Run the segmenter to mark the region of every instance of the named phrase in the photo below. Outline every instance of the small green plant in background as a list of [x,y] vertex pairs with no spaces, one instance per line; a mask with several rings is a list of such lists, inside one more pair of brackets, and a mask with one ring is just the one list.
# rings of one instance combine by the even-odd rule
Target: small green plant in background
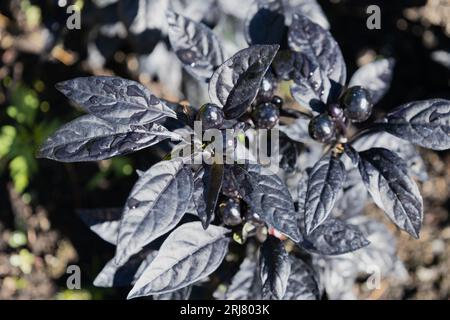
[[94,175],[90,180],[86,186],[89,191],[95,190],[97,188],[102,188],[107,187],[110,183],[114,181],[133,174],[134,170],[133,164],[131,160],[127,157],[119,157],[112,159],[104,160],[99,162],[99,172]]
[[45,86],[40,80],[36,81],[33,88],[21,83],[13,85],[10,78],[6,77],[3,81],[3,85],[11,92],[10,103],[1,112],[3,121],[0,125],[0,171],[8,170],[10,177],[17,192],[22,193],[28,186],[32,175],[37,172],[37,163],[35,158],[36,146],[40,144],[46,136],[58,126],[58,120],[44,121],[39,121],[39,114],[49,112],[50,106],[47,101],[40,101],[38,93],[44,90]]
[[[11,79],[7,77],[3,81],[3,86],[7,88],[11,94],[9,103],[0,111],[2,120],[0,124],[0,172],[7,170],[16,191],[22,194],[28,186],[32,177],[38,170],[38,164],[35,157],[36,147],[42,143],[44,139],[59,126],[59,120],[41,120],[41,115],[50,112],[50,102],[39,100],[39,93],[45,90],[45,85],[39,80],[35,82],[32,88],[22,83],[13,85]],[[87,187],[91,190],[106,184],[109,178],[119,178],[133,174],[133,168],[131,162],[128,158],[123,157],[116,159],[99,162],[100,172],[92,178]]]

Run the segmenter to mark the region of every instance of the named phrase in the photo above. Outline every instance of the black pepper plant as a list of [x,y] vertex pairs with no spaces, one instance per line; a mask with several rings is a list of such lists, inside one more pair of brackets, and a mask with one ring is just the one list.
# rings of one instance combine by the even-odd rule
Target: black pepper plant
[[[326,29],[328,22],[314,1],[257,1],[249,18],[247,34],[250,46],[227,59],[217,36],[206,26],[171,11],[167,12],[168,32],[171,46],[187,71],[199,80],[208,84],[210,100],[201,106],[186,106],[160,99],[139,83],[116,77],[93,77],[73,79],[56,85],[59,90],[88,113],[60,128],[41,148],[39,156],[63,162],[96,161],[137,151],[170,139],[174,149],[194,152],[175,152],[140,174],[122,210],[104,209],[83,211],[81,216],[95,233],[116,246],[116,255],[103,269],[93,283],[98,286],[133,286],[128,298],[151,296],[156,299],[188,299],[192,287],[210,275],[223,263],[231,240],[245,246],[246,255],[229,285],[216,291],[214,297],[228,299],[320,299],[325,293],[330,298],[349,297],[344,294],[364,267],[363,261],[380,265],[386,274],[398,271],[393,242],[382,225],[359,215],[368,199],[367,193],[397,226],[418,238],[423,216],[423,201],[413,176],[419,179],[425,178],[419,169],[421,160],[412,144],[437,150],[450,149],[450,102],[440,99],[412,102],[404,105],[356,133],[352,124],[369,121],[375,105],[388,89],[394,64],[392,59],[378,60],[358,70],[347,85],[345,63],[337,43]],[[275,174],[259,163],[241,156],[240,150],[248,148],[240,135],[226,136],[227,128],[247,132],[251,129],[271,129],[279,127],[284,135],[280,147],[282,171]],[[193,135],[196,123],[201,123],[203,132],[213,129],[221,132],[221,148],[210,148],[213,143],[186,138],[185,133]],[[282,98],[275,94],[277,85],[288,80],[293,97],[303,109],[286,108]],[[330,270],[339,274],[341,268],[349,272],[340,274],[343,285],[337,286],[330,277]],[[231,163],[223,160],[230,150],[233,155]],[[200,154],[201,162],[192,161]],[[321,23],[317,24],[303,14]]]
[[[188,286],[210,274],[220,265],[226,253],[232,229],[224,228],[225,224],[236,229],[242,234],[243,222],[248,222],[255,229],[266,225],[285,234],[297,243],[300,239],[300,233],[297,227],[294,203],[286,187],[276,175],[263,173],[264,168],[256,164],[226,164],[222,161],[213,160],[212,164],[191,165],[193,155],[172,157],[155,165],[143,172],[130,194],[121,215],[118,231],[102,222],[101,230],[110,234],[102,236],[117,245],[116,257],[105,267],[95,282],[100,285],[135,283],[129,297],[168,293]],[[164,125],[166,118],[175,118],[188,132],[195,118],[208,128],[222,129],[241,126],[246,123],[240,118],[257,95],[261,80],[278,49],[278,45],[256,45],[243,50],[215,68],[210,80],[210,96],[218,104],[207,103],[197,111],[159,99],[138,83],[115,77],[95,77],[79,78],[58,84],[56,88],[89,113],[63,126],[41,147],[39,156],[65,162],[101,160],[149,147],[165,139],[179,140],[181,145],[188,144],[178,130],[170,131]],[[153,242],[162,236],[166,237],[149,269],[129,271],[131,266],[154,255]],[[198,217],[199,222],[179,223],[187,212]],[[284,251],[281,240],[271,237],[267,243]],[[277,288],[270,277],[265,285],[269,293]],[[247,210],[244,215],[241,211],[241,202],[245,202]],[[217,205],[219,195],[226,198],[222,205]],[[245,238],[251,235],[252,228],[247,226]],[[114,217],[110,212],[105,212],[106,217]],[[90,219],[99,216],[98,212],[91,215]],[[232,138],[233,149],[237,138]],[[208,147],[199,152],[208,153]]]

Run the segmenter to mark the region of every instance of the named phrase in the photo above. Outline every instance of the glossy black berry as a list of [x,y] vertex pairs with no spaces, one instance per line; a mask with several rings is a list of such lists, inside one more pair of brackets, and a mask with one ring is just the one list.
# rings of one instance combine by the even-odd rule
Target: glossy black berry
[[283,104],[283,102],[284,102],[282,98],[278,96],[273,96],[272,100],[270,101],[274,104],[279,108],[281,108]]
[[328,114],[322,114],[315,117],[310,121],[309,126],[309,133],[312,138],[320,142],[326,143],[331,141],[334,137],[336,133],[336,126],[334,122]]
[[222,218],[224,224],[228,226],[234,226],[239,225],[242,221],[239,201],[234,199],[228,199],[225,204],[221,206]]
[[275,104],[268,102],[257,105],[254,109],[252,115],[253,120],[257,128],[270,129],[274,127],[277,123],[279,119],[279,108]]
[[196,118],[202,122],[202,129],[205,130],[215,128],[220,128],[222,125],[224,121],[224,115],[222,109],[216,105],[214,104],[208,103],[204,105],[203,105],[198,112],[197,116],[198,117]]
[[360,86],[355,86],[348,89],[345,93],[342,99],[342,104],[344,109],[344,113],[346,117],[354,122],[361,122],[367,120],[370,116],[372,112],[372,104],[370,95],[369,91],[364,88]]

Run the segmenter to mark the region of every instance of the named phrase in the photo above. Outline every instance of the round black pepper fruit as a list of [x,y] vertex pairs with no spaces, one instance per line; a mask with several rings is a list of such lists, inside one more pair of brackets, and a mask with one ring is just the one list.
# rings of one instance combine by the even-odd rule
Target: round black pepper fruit
[[279,109],[275,104],[268,102],[257,105],[254,109],[252,115],[253,120],[257,128],[270,129],[274,127],[277,123],[279,119],[279,113],[280,115]]
[[223,125],[224,119],[224,114],[221,108],[216,105],[211,103],[207,103],[202,106],[198,112],[197,116],[197,120],[200,120],[202,123],[202,129],[205,130],[215,128],[219,128]]
[[310,121],[309,126],[309,133],[312,138],[320,142],[325,143],[329,142],[335,137],[336,131],[336,126],[334,122],[328,114],[322,114],[315,117]]
[[370,116],[372,112],[372,107],[373,107],[369,91],[363,87],[359,86],[355,86],[347,89],[342,99],[342,103],[344,111],[345,116],[350,119],[354,122],[362,122],[367,120]]
[[272,100],[271,102],[279,108],[281,108],[283,104],[283,99],[281,97],[277,96],[273,96]]
[[225,225],[230,226],[234,226],[239,225],[242,221],[239,201],[235,199],[228,199],[225,204],[225,205],[221,207],[222,211],[222,219]]

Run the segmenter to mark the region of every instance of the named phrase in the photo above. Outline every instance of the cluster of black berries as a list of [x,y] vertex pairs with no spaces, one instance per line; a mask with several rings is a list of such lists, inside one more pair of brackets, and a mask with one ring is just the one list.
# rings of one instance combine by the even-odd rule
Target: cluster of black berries
[[367,120],[371,116],[373,106],[369,91],[360,86],[355,86],[347,89],[341,98],[339,103],[335,103],[327,105],[327,111],[313,118],[309,124],[309,133],[312,138],[320,142],[327,143],[337,140],[341,137],[345,139],[347,125],[348,127],[349,122],[362,122]]
[[255,127],[259,129],[271,129],[278,124],[282,106],[283,106],[283,100],[281,97],[274,95],[275,91],[277,87],[277,81],[274,75],[269,71],[264,78],[261,83],[258,95],[252,107],[252,112],[251,117],[253,121]]
[[[280,111],[283,105],[283,100],[280,96],[273,95],[269,98],[265,95],[261,95],[257,101],[252,107],[251,118],[256,128],[261,129],[271,129],[278,123],[280,115]],[[222,108],[212,103],[205,103],[199,110],[196,117],[197,121],[201,121],[203,130],[212,129],[218,129],[222,127],[225,117]]]

